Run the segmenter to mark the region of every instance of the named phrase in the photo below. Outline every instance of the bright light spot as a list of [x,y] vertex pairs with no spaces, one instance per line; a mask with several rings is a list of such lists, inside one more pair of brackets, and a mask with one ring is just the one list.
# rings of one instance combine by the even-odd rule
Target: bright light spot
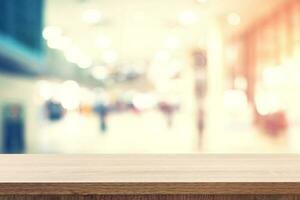
[[179,46],[179,40],[175,37],[168,37],[165,41],[165,46],[168,50],[169,49],[173,50],[178,48]]
[[157,103],[156,99],[153,95],[149,94],[138,94],[133,97],[133,104],[137,109],[142,110],[150,109],[157,105]]
[[76,63],[78,59],[79,56],[80,58],[81,53],[79,49],[75,47],[70,47],[72,48],[67,49],[65,53],[65,56],[67,60],[68,61],[72,63]]
[[108,77],[108,73],[107,69],[103,66],[97,66],[93,68],[92,67],[91,73],[94,78],[98,80],[103,80],[107,78]]
[[90,67],[91,67],[92,63],[92,61],[89,57],[84,55],[80,55],[77,61],[77,64],[79,68],[86,69]]
[[195,23],[197,19],[197,18],[196,14],[192,11],[188,11],[190,10],[186,11],[185,11],[180,14],[178,19],[180,24],[185,25],[191,25]]
[[102,56],[103,61],[107,63],[113,63],[117,61],[118,59],[118,55],[115,51],[111,50],[107,50],[109,51],[105,51]]
[[70,47],[72,48],[68,48],[65,53],[65,57],[67,61],[72,63],[78,65],[79,68],[85,69],[91,67],[92,63],[92,60],[88,56],[83,54],[79,49],[75,47]]
[[60,36],[60,37],[53,38],[48,40],[47,44],[49,47],[50,48],[62,50],[64,50],[68,48],[72,45],[72,40],[69,38],[64,36]]
[[102,19],[102,15],[98,10],[94,9],[88,9],[90,10],[86,10],[83,14],[82,17],[83,21],[87,23],[87,24],[94,25],[99,23]]
[[96,46],[101,49],[106,49],[110,47],[111,47],[112,42],[110,38],[105,36],[99,36],[96,40]]
[[78,108],[80,104],[80,88],[77,82],[71,80],[67,80],[69,81],[66,81],[62,84],[61,89],[59,96],[59,98],[61,102],[63,107],[68,110],[74,110]]
[[53,39],[54,38],[60,37],[62,34],[62,30],[58,27],[53,26],[50,26],[46,27],[43,31],[43,35],[44,39],[49,40]]
[[231,13],[227,16],[227,20],[228,24],[232,25],[233,26],[238,26],[241,22],[241,18],[239,14],[235,13]]
[[53,96],[55,88],[53,87],[52,87],[51,83],[47,82],[49,81],[42,80],[37,82],[37,86],[39,95],[42,99],[42,100],[46,101],[51,99]]
[[69,49],[72,44],[72,40],[69,38],[65,36],[63,36],[62,31],[59,27],[52,26],[46,27],[43,32],[43,37],[47,40],[47,44],[49,48],[62,50],[66,50],[68,47]]

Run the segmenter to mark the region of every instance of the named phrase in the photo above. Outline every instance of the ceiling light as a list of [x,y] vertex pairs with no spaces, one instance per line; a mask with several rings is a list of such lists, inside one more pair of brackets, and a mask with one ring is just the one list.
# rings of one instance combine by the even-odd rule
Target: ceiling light
[[88,10],[87,10],[83,13],[82,17],[83,21],[87,23],[88,24],[93,25],[97,24],[101,21],[102,17],[102,15],[98,10],[94,9],[90,9]]
[[241,18],[239,14],[235,13],[232,13],[227,16],[227,20],[228,24],[233,25],[231,26],[236,26],[240,24],[241,20]]
[[81,54],[79,49],[75,47],[70,47],[72,48],[67,49],[65,53],[66,60],[72,63],[76,63],[78,59],[78,58],[80,55]]
[[37,87],[39,92],[39,96],[44,100],[46,101],[51,99],[53,96],[53,95],[55,88],[54,89],[50,82],[43,80],[41,80],[37,82]]
[[103,80],[107,78],[108,77],[108,73],[107,69],[103,66],[95,66],[97,67],[93,67],[91,71],[92,76],[96,79],[99,80]]
[[90,67],[91,67],[92,63],[92,61],[88,56],[82,55],[78,58],[78,59],[77,63],[78,67],[82,69],[86,69]]
[[72,40],[70,38],[63,36],[58,36],[60,37],[53,38],[48,40],[47,43],[47,44],[49,47],[50,48],[62,50],[64,50],[68,48],[72,45]]

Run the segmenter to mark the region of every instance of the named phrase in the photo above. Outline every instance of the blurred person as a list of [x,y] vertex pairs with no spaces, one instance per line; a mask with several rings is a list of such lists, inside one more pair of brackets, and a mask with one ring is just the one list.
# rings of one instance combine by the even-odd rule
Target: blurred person
[[167,102],[160,102],[158,106],[159,106],[160,111],[165,115],[167,122],[168,127],[171,128],[173,124],[173,120],[174,114],[177,109],[177,106],[171,104]]
[[109,111],[109,106],[105,103],[103,101],[99,101],[96,106],[95,109],[96,113],[99,115],[100,123],[100,128],[103,133],[105,133],[106,132],[108,128],[107,123],[107,118]]
[[57,121],[63,118],[63,117],[65,113],[65,111],[62,105],[60,105],[62,104],[53,100],[48,100],[46,103],[45,108],[46,106],[46,112],[47,118],[51,121]]
[[197,102],[197,108],[198,106],[197,113],[196,122],[199,135],[199,138],[200,146],[202,146],[202,142],[203,134],[205,127],[205,100],[207,93],[207,52],[201,49],[197,49],[192,52],[192,58],[194,62],[195,82],[195,95]]

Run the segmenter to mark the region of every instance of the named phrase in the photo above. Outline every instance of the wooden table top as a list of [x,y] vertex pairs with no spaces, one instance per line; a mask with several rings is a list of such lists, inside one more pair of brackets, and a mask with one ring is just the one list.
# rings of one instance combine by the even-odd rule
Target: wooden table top
[[189,155],[4,155],[0,156],[0,194],[10,194],[14,193],[27,194],[38,194],[42,193],[51,194],[73,194],[74,192],[82,194],[176,194],[248,194],[254,193],[271,194],[287,194],[289,193],[300,194],[300,155],[214,155],[193,154]]

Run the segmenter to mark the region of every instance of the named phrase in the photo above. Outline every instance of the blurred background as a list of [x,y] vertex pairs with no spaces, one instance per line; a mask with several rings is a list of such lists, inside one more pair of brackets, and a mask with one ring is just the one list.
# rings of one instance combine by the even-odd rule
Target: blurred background
[[0,0],[0,152],[9,154],[16,153],[150,153],[300,153],[300,0],[297,0],[119,0]]

